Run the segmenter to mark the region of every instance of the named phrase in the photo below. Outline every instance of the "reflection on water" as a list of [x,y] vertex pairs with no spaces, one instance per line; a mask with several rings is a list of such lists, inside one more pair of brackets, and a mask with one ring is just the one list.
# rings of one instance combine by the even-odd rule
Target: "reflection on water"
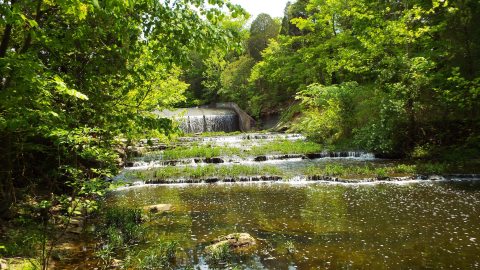
[[233,263],[248,269],[322,269],[434,269],[447,268],[472,269],[480,267],[480,185],[470,182],[461,184],[437,183],[403,185],[383,184],[367,186],[355,185],[334,185],[316,184],[299,186],[284,184],[237,184],[185,186],[181,187],[163,186],[146,187],[120,191],[110,198],[112,205],[132,207],[163,203],[173,204],[174,210],[149,224],[151,239],[177,240],[184,250],[180,265],[195,265],[208,270],[203,254],[203,249],[213,238],[235,232],[246,232],[259,239],[260,245],[253,255],[240,257]]

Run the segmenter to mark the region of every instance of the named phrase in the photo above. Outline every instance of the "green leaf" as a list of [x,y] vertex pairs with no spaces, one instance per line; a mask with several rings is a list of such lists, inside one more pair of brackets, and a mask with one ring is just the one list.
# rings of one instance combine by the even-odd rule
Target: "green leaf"
[[55,75],[54,78],[54,82],[56,85],[56,90],[60,93],[64,94],[80,99],[84,100],[88,100],[88,97],[84,94],[74,89],[68,88],[62,78],[57,75]]
[[49,111],[49,115],[50,114],[53,116],[58,118],[59,116],[59,114],[53,111]]
[[100,9],[100,6],[98,0],[92,0],[94,7]]
[[35,28],[36,28],[38,27],[38,23],[34,20],[30,20],[30,19],[26,21],[29,23],[30,27]]

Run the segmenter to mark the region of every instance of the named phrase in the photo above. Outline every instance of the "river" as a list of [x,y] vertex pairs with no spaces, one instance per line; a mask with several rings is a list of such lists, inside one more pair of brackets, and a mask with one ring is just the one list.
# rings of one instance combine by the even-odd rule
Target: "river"
[[[166,204],[172,207],[154,221],[146,223],[148,239],[158,241],[175,241],[179,247],[175,267],[179,269],[190,267],[197,269],[428,269],[474,269],[480,267],[480,183],[474,177],[461,181],[364,181],[349,183],[335,182],[289,181],[225,182],[189,184],[181,183],[162,185],[148,185],[138,179],[130,179],[139,181],[136,185],[119,189],[108,198],[108,206],[129,208],[141,208],[149,205]],[[388,162],[364,153],[348,155],[327,155],[313,159],[297,158],[258,162],[244,155],[224,159],[223,163],[213,164],[191,161],[181,164],[173,164],[177,167],[202,166],[224,167],[247,161],[248,166],[259,167],[266,165],[282,167],[291,173],[307,166],[324,166],[328,164],[365,164],[382,166]],[[204,249],[216,238],[231,233],[248,233],[258,240],[253,251],[234,255],[224,262],[209,262]],[[305,140],[301,136],[267,135],[251,136],[238,135],[216,139],[209,138],[183,139],[196,145],[235,145],[243,149],[276,141],[275,136],[283,136],[282,140]],[[160,162],[163,158],[161,154],[145,162],[139,157],[128,171],[145,171],[161,169],[170,165]]]

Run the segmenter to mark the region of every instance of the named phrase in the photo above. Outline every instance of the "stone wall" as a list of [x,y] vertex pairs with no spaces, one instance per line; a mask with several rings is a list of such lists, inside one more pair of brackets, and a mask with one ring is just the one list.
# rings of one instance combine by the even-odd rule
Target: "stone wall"
[[217,108],[222,108],[231,109],[235,111],[239,117],[239,122],[240,130],[243,132],[247,132],[256,129],[256,121],[235,103],[231,102],[225,102],[221,103],[216,103],[214,107]]

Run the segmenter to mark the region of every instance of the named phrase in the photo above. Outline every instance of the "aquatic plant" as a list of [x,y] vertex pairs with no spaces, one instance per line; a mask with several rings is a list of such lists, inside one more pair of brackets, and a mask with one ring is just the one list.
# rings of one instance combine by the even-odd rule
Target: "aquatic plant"
[[372,178],[383,178],[392,177],[398,175],[411,175],[419,172],[423,170],[416,167],[416,165],[401,164],[389,165],[375,165],[371,164],[365,165],[352,165],[332,164],[328,164],[323,167],[313,166],[308,167],[302,172],[307,176],[316,176],[320,175],[325,176],[344,177],[353,178],[363,177]]
[[232,255],[232,251],[229,246],[228,242],[226,242],[219,245],[215,245],[210,247],[207,251],[207,258],[210,262],[215,263],[223,262],[229,259]]
[[296,248],[293,242],[294,241],[289,240],[285,242],[285,247],[288,254],[292,254],[296,252]]
[[154,171],[150,171],[138,172],[137,175],[142,175],[141,178],[149,179],[150,176],[152,180],[169,180],[181,178],[186,179],[201,179],[209,177],[225,178],[228,177],[253,176],[264,175],[271,175],[280,176],[285,175],[285,172],[274,166],[252,166],[244,165],[222,166],[206,165],[208,166],[188,167],[167,167],[158,169]]
[[108,268],[113,260],[115,256],[114,248],[110,244],[106,243],[100,246],[94,253],[96,257],[100,260],[100,265],[104,268]]
[[275,140],[263,145],[257,146],[253,146],[250,151],[247,151],[248,154],[253,155],[278,154],[300,154],[319,153],[323,151],[323,146],[317,143],[308,141],[299,140],[295,141],[285,140]]
[[400,174],[404,173],[407,174],[411,174],[415,173],[416,167],[415,165],[403,164],[399,164],[395,166],[395,172]]
[[211,146],[207,145],[198,146],[180,147],[173,149],[165,150],[162,156],[164,160],[172,160],[185,158],[202,157],[208,158],[224,156],[229,156],[240,155],[242,152],[240,148],[233,147]]
[[113,226],[117,228],[123,228],[131,224],[135,225],[141,223],[141,209],[117,208],[108,208],[105,212],[105,222],[106,226]]
[[100,259],[102,266],[106,268],[110,266],[113,259],[116,257],[128,252],[130,248],[145,240],[145,228],[141,226],[142,220],[141,211],[140,209],[118,208],[106,208],[103,214],[104,221],[97,231],[97,233],[99,240],[99,248],[95,251],[95,255]]
[[132,257],[127,265],[129,268],[138,269],[164,269],[174,264],[176,257],[176,253],[178,244],[175,242],[167,242],[163,243],[157,243],[150,247],[146,249],[139,251],[136,255]]

